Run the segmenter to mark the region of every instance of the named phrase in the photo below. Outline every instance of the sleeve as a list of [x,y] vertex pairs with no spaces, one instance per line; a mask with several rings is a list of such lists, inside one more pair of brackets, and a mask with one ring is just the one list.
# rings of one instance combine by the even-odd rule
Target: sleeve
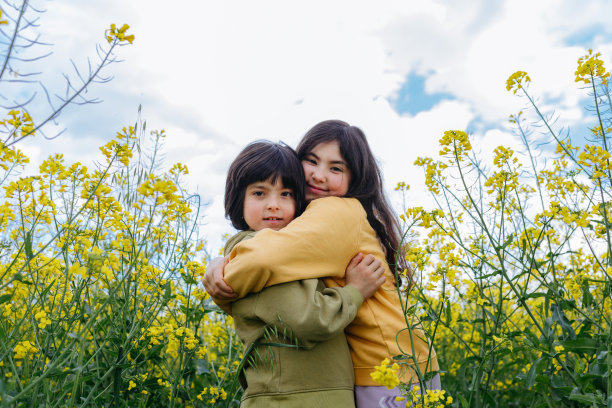
[[267,229],[258,232],[252,239],[246,240],[235,246],[230,255],[230,261],[224,268],[224,278],[240,298],[249,293],[261,291],[264,287],[297,280],[324,277],[344,277],[345,269],[352,258],[359,250],[359,242],[362,225],[365,219],[365,212],[358,200],[332,197],[313,200],[304,213],[284,228],[278,231]]
[[[347,325],[351,323],[363,301],[361,294],[352,286],[325,288],[324,284],[317,279],[308,279],[268,288],[260,294],[255,310],[255,316],[268,325],[273,326],[280,330],[288,329],[293,340],[297,339],[297,344],[302,347],[309,348],[313,347],[316,343],[324,341],[344,330]],[[284,306],[279,310],[279,304]]]

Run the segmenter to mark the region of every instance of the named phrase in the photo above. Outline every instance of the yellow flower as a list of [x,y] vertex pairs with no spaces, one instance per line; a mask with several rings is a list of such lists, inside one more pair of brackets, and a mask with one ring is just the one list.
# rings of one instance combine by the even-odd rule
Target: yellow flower
[[2,20],[2,16],[3,12],[0,8],[0,25],[6,25],[8,24],[8,20]]
[[38,322],[38,327],[42,329],[51,324],[52,322],[47,316],[47,314],[43,309],[35,314],[35,318]]
[[121,28],[117,29],[115,24],[111,24],[110,29],[107,35],[107,40],[110,44],[115,39],[119,42],[128,41],[131,45],[136,37],[133,35],[125,35],[126,31],[130,28],[128,24],[124,24]]
[[399,182],[398,181],[397,187],[396,185],[395,191],[407,191],[410,189],[410,185],[407,184],[403,181]]
[[22,138],[28,136],[33,136],[35,132],[35,128],[33,120],[27,111],[23,110],[12,110],[8,113],[10,118],[0,121],[0,125],[4,125],[7,129],[10,135],[15,138]]
[[603,62],[599,57],[602,55],[599,52],[593,55],[592,51],[590,48],[588,54],[583,56],[578,59],[578,66],[575,72],[576,77],[574,82],[583,82],[588,85],[595,78],[600,78],[604,86],[606,86],[610,73],[605,70]]
[[467,152],[472,150],[468,135],[465,131],[455,130],[449,130],[445,131],[443,137],[439,141],[440,145],[443,147],[439,154],[442,156],[448,155],[449,153],[460,158],[467,156]]
[[14,353],[14,358],[17,359],[22,359],[29,355],[37,353],[39,351],[30,341],[26,340],[27,341],[22,341],[17,344],[14,349],[15,355]]
[[386,358],[382,361],[380,366],[375,366],[375,370],[370,374],[371,378],[377,383],[390,389],[398,386],[400,382],[398,377],[398,373],[399,367],[397,363],[393,363],[392,367],[389,367],[390,362],[388,358]]
[[514,95],[519,89],[523,89],[524,85],[530,82],[531,80],[527,73],[523,71],[517,71],[511,75],[507,80],[506,87],[507,91],[513,90]]

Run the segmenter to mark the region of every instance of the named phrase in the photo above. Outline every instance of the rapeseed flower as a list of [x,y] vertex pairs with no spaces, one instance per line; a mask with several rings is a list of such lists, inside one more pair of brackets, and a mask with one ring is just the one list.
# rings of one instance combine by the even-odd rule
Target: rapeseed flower
[[531,79],[527,73],[523,71],[516,71],[507,79],[506,84],[506,88],[508,92],[512,90],[515,95],[519,89],[523,89],[531,80]]
[[126,31],[130,28],[128,24],[123,24],[118,30],[115,24],[111,24],[110,28],[106,37],[108,42],[110,43],[114,40],[121,42],[126,41],[132,44],[135,38],[135,35],[126,35]]
[[577,69],[575,72],[575,82],[581,82],[588,84],[592,82],[594,78],[600,78],[604,86],[607,86],[607,83],[610,76],[610,72],[606,72],[603,61],[599,58],[601,55],[600,51],[594,55],[592,49],[589,49],[587,54],[579,58]]
[[396,363],[390,366],[390,361],[386,358],[382,361],[380,366],[375,366],[375,370],[370,374],[371,378],[377,383],[390,389],[398,386],[400,382],[398,377],[399,365]]

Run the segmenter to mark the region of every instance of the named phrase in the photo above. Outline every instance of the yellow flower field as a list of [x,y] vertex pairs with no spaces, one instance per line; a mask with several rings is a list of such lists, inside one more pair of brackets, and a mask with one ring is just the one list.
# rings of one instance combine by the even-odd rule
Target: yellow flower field
[[[509,118],[522,149],[498,146],[489,160],[476,155],[471,134],[463,130],[449,130],[440,135],[439,157],[420,157],[415,164],[423,168],[425,183],[437,203],[434,208],[410,207],[399,215],[405,234],[405,257],[413,269],[400,272],[406,282],[398,289],[409,324],[425,326],[440,361],[443,390],[427,390],[428,377],[416,369],[420,384],[400,384],[396,372],[416,359],[409,352],[381,362],[371,378],[387,387],[401,386],[406,407],[612,407],[612,169],[611,161],[612,105],[608,73],[599,53],[589,52],[578,60],[574,81],[591,97],[591,124],[585,141],[568,139],[540,109],[529,92],[530,76],[521,70],[509,76],[506,89],[524,100],[529,108]],[[179,162],[165,169],[158,161],[166,136],[164,130],[149,132],[141,120],[117,131],[112,139],[99,148],[98,164],[93,168],[66,162],[62,154],[52,154],[30,175],[23,171],[30,159],[17,147],[22,138],[47,136],[45,125],[58,116],[65,105],[57,105],[45,120],[30,114],[26,105],[7,108],[0,120],[0,397],[0,407],[238,407],[242,391],[236,378],[243,364],[243,346],[234,331],[232,320],[212,304],[201,283],[209,256],[204,242],[199,238],[202,203],[183,187],[188,168]],[[72,87],[64,102],[74,102],[113,60],[116,48],[136,41],[127,24],[111,26],[106,32],[101,58],[81,88]],[[550,141],[552,147],[536,149],[534,132]],[[12,23],[0,9],[0,26],[10,30]],[[409,187],[404,181],[395,190],[404,195]],[[4,57],[10,69],[12,49]]]

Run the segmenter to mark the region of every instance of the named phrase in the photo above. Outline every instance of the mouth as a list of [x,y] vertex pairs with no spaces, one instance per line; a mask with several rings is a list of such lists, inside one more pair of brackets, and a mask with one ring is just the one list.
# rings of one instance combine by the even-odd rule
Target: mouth
[[266,221],[282,221],[283,219],[284,218],[276,217],[264,217],[263,220]]
[[315,194],[324,194],[328,191],[321,188],[316,187],[310,184],[307,184],[307,189],[311,192]]

